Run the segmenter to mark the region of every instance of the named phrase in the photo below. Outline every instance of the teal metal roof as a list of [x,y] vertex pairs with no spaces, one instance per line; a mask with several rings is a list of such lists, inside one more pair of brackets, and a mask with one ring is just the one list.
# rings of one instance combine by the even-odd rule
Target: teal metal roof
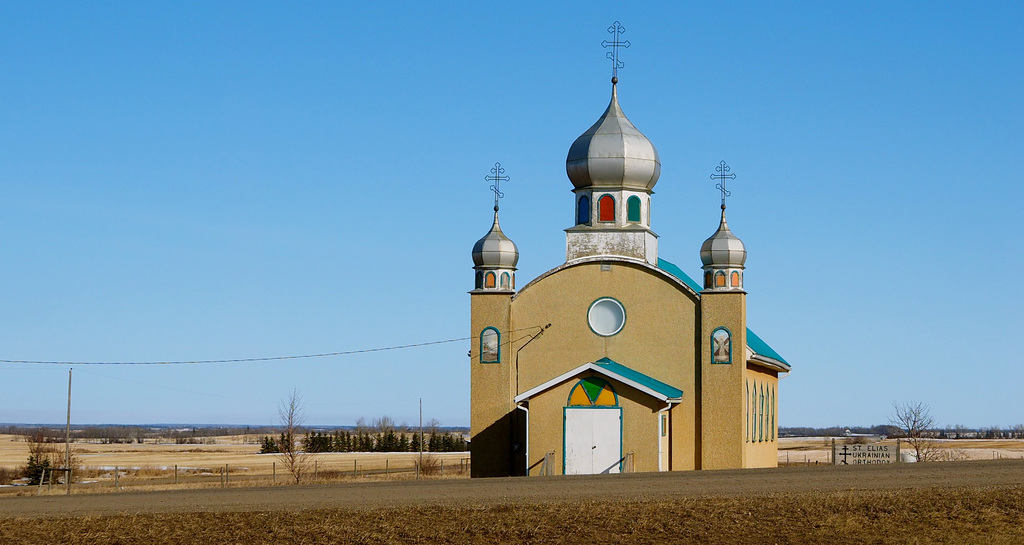
[[687,275],[678,267],[674,264],[660,258],[658,258],[657,267],[667,272],[683,282],[699,294],[702,289],[700,285]]
[[670,399],[678,399],[682,397],[683,391],[655,379],[638,371],[631,369],[608,358],[601,358],[593,363],[612,372],[642,385],[661,394]]
[[[749,348],[759,355],[768,357],[789,365],[787,361],[751,330],[747,327],[747,344]],[[702,289],[699,284],[687,275],[677,266],[665,260],[659,258],[657,264],[658,268],[666,272],[680,280],[690,287],[699,294]]]
[[772,358],[788,365],[788,362],[764,341],[751,330],[747,327],[747,344],[756,354]]

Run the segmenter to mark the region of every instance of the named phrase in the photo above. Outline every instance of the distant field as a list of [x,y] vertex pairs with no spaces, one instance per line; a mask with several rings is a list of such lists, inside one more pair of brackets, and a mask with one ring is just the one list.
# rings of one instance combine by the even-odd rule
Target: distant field
[[[934,440],[934,446],[949,453],[949,459],[956,460],[1024,459],[1024,439],[989,440],[985,439],[960,439],[956,440]],[[784,438],[779,438],[779,464],[820,463],[827,463],[829,458],[831,439],[821,438]],[[837,443],[852,442],[863,438],[836,438]],[[881,443],[895,445],[896,439],[887,439]]]
[[[76,479],[75,492],[114,491],[114,468],[119,470],[118,486],[122,489],[153,489],[174,488],[174,465],[178,466],[178,488],[193,488],[222,485],[220,473],[227,466],[227,486],[246,486],[288,483],[288,476],[277,455],[258,455],[260,437],[255,435],[237,435],[207,438],[212,444],[135,443],[117,444],[73,443],[72,447],[82,470]],[[412,477],[418,453],[325,453],[315,455],[315,464],[308,467],[305,481],[316,479],[323,482],[354,478],[399,479]],[[939,447],[955,454],[957,460],[1024,459],[1024,440],[952,440],[937,442]],[[819,438],[780,438],[779,465],[827,464],[830,440]],[[26,463],[29,445],[21,436],[0,435],[0,467],[15,471]],[[465,477],[469,453],[445,453],[436,455],[438,462],[443,462],[445,476],[453,478]],[[0,487],[0,495],[48,493],[23,487]]]
[[[138,443],[120,444],[72,443],[72,448],[81,470],[75,480],[75,492],[113,491],[115,467],[119,472],[118,485],[123,488],[165,488],[174,486],[174,467],[178,465],[178,482],[181,487],[221,486],[220,471],[227,465],[229,486],[272,484],[276,465],[277,484],[289,483],[289,478],[280,458],[272,454],[258,454],[260,449],[257,436],[226,436],[209,438],[214,444],[184,444]],[[318,480],[333,480],[349,478],[412,478],[415,474],[414,464],[419,453],[322,453],[312,456],[303,481],[313,481],[315,472]],[[20,436],[0,435],[0,467],[15,469],[25,465],[30,445]],[[443,465],[443,475],[451,477],[464,476],[468,465],[468,452],[433,454],[439,465]],[[0,496],[7,494],[36,494],[38,490],[16,487],[0,487]]]
[[100,543],[307,543],[658,543],[1024,543],[1024,460],[981,461],[839,467],[818,465],[767,469],[587,476],[375,482],[355,481],[344,484],[162,491],[113,494],[0,498],[0,539],[6,544],[51,543],[87,544]]

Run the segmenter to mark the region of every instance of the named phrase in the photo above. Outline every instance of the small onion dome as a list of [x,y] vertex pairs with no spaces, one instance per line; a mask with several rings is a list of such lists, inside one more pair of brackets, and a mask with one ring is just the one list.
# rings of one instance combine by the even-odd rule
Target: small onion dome
[[618,188],[645,191],[652,190],[660,177],[660,158],[654,146],[627,118],[619,106],[615,84],[609,106],[598,121],[574,141],[567,155],[566,166],[567,175],[577,190],[594,187],[607,188]]
[[717,231],[703,243],[700,252],[700,256],[704,266],[743,268],[746,257],[745,247],[740,239],[731,232],[726,222],[725,209],[723,204],[721,222]]
[[494,222],[489,232],[482,238],[475,243],[473,250],[473,258],[475,267],[488,267],[515,268],[519,255],[516,244],[502,232],[499,225],[497,209],[495,209]]

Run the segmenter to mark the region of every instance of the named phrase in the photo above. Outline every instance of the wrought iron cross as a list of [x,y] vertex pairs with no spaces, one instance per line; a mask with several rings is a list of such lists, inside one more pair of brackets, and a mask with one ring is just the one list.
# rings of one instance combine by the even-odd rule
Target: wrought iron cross
[[504,175],[505,169],[500,164],[500,162],[496,162],[493,168],[490,169],[491,174],[486,176],[485,179],[494,183],[489,188],[495,193],[494,210],[498,211],[498,200],[504,197],[504,193],[500,191],[499,187],[500,181],[508,181],[510,180],[509,176]]
[[627,48],[632,44],[627,40],[620,41],[619,35],[625,32],[625,28],[616,20],[612,25],[608,27],[607,31],[613,34],[614,38],[611,42],[607,40],[602,41],[602,46],[606,48],[611,47],[613,50],[606,53],[606,58],[612,60],[613,72],[613,78],[617,83],[617,70],[625,65],[618,58],[618,50],[620,47]]
[[730,173],[731,169],[724,160],[715,168],[716,172],[710,175],[711,179],[720,181],[716,184],[716,188],[720,190],[722,195],[722,207],[725,208],[726,197],[731,196],[731,192],[726,189],[726,180],[732,179],[736,179],[736,173]]

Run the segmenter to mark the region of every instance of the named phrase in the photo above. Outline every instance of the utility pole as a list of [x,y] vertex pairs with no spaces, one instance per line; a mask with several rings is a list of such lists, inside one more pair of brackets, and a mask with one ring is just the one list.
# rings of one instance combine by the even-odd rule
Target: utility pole
[[67,405],[66,447],[65,460],[66,491],[66,495],[70,495],[71,491],[71,479],[70,454],[70,429],[71,407],[71,396],[72,374],[72,369],[69,368],[68,400]]
[[419,464],[417,470],[417,479],[419,479],[420,471],[422,470],[423,450],[424,437],[423,434],[423,426],[422,403],[422,398],[419,398],[419,433],[420,437],[419,444]]

